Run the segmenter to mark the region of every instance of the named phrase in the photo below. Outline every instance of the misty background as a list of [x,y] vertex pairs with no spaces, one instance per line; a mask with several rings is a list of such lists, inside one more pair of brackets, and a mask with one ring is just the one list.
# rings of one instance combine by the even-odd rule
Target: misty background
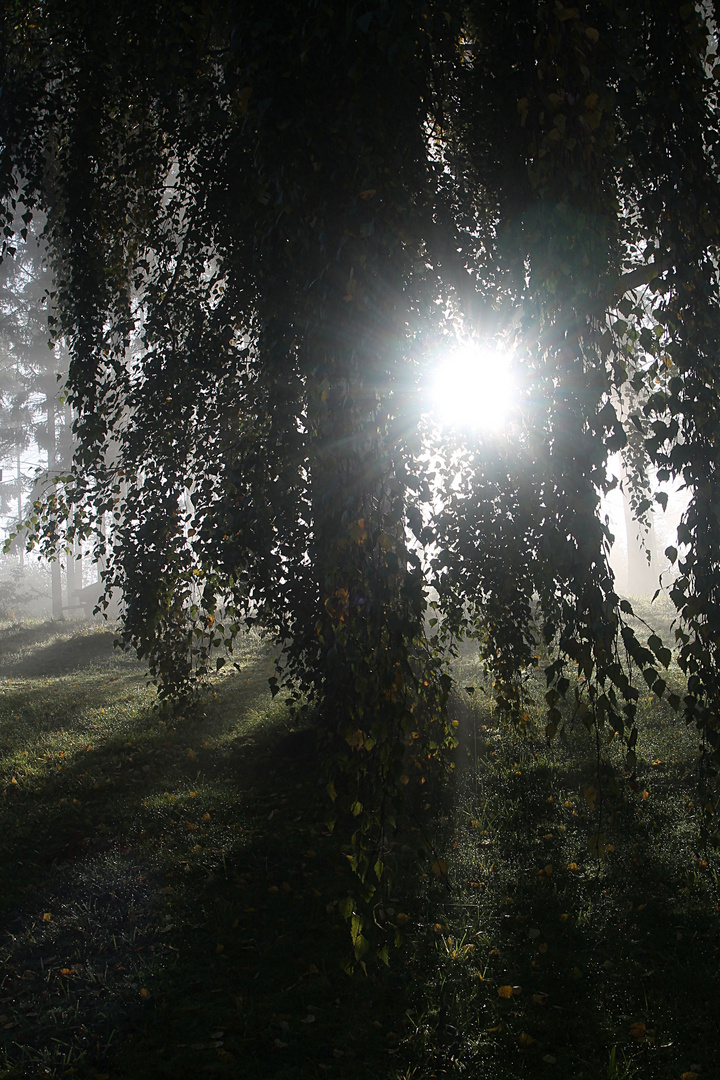
[[[0,553],[0,618],[7,620],[90,618],[101,592],[102,562],[95,559],[90,545],[76,542],[53,563],[25,551],[21,523],[33,514],[33,505],[52,484],[52,478],[70,472],[74,449],[72,409],[63,395],[69,358],[62,339],[53,343],[53,280],[43,243],[27,226],[15,254],[0,265],[0,540],[9,542],[9,550]],[[647,516],[647,528],[634,519],[620,455],[612,455],[609,471],[618,477],[618,485],[602,502],[601,511],[615,539],[610,559],[619,593],[628,596],[654,594],[660,585],[668,586],[672,571],[664,550],[670,545],[677,546],[677,527],[688,501],[686,492],[662,486],[669,497],[665,511],[656,506]],[[661,489],[653,475],[649,476],[653,494]]]

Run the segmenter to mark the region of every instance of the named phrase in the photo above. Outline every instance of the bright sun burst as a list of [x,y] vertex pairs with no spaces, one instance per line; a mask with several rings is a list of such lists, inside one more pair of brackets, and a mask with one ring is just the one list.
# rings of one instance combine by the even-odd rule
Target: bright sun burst
[[489,345],[466,343],[449,352],[436,366],[431,382],[432,410],[442,426],[479,432],[498,432],[507,424],[516,399],[516,390],[508,351]]

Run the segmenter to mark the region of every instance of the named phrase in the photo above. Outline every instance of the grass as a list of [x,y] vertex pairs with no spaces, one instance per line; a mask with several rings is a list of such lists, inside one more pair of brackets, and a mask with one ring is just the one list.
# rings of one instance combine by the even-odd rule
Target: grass
[[[697,739],[646,695],[634,791],[617,747],[609,744],[598,783],[595,746],[585,729],[570,726],[550,744],[529,725],[523,734],[500,728],[484,693],[459,694],[454,704],[462,742],[446,809],[433,823],[435,847],[449,866],[447,879],[419,869],[398,886],[394,914],[406,941],[386,967],[346,975],[347,930],[336,909],[349,884],[346,859],[324,827],[323,783],[307,732],[295,731],[282,703],[266,692],[272,666],[259,640],[248,637],[238,671],[216,683],[199,703],[180,717],[158,708],[141,666],[112,648],[110,634],[95,626],[0,627],[0,948],[0,1077],[118,1078],[225,1076],[282,1080],[329,1076],[361,1080],[423,1080],[444,1075],[615,1080],[720,1076],[716,1031],[719,1015],[718,856],[700,844],[705,781],[697,768]],[[481,673],[466,659],[459,685],[481,681]],[[601,862],[588,851],[588,836],[603,832]]]

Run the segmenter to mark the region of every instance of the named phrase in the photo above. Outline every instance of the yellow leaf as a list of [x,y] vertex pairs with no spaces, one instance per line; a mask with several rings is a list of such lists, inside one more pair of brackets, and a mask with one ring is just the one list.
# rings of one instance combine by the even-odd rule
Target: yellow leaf
[[499,989],[497,991],[499,997],[505,999],[511,999],[513,992],[513,988],[509,985],[504,985],[497,988]]
[[148,999],[150,996],[150,991],[145,988],[141,988],[139,992],[139,996],[144,1000]]
[[337,797],[336,789],[332,781],[326,786],[327,795],[329,795],[330,799],[334,802]]
[[436,878],[446,877],[448,873],[448,863],[442,859],[438,859],[432,866],[432,872]]
[[699,1075],[695,1072],[690,1071],[684,1072],[681,1076],[681,1080],[699,1080]]
[[346,737],[346,741],[352,749],[358,749],[363,746],[365,738],[364,732],[359,729]]
[[360,194],[360,197],[364,200],[368,200],[373,198],[377,194],[377,189],[371,188],[363,190]]
[[642,1022],[633,1022],[630,1027],[630,1033],[632,1037],[638,1040],[644,1038],[646,1031],[646,1025]]
[[42,916],[42,921],[44,922],[50,922],[52,917],[50,912],[44,912]]
[[533,1037],[528,1034],[523,1032],[520,1036],[520,1044],[524,1047],[532,1045],[535,1041]]
[[406,924],[409,920],[409,915],[402,913],[398,913],[396,917],[396,921],[400,924]]

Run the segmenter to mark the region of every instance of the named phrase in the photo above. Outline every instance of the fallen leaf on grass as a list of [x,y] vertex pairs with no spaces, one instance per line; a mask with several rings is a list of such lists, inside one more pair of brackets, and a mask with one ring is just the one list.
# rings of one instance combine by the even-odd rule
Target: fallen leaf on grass
[[512,986],[506,985],[498,987],[497,992],[499,997],[504,999],[508,999],[512,998],[513,990]]
[[547,1054],[542,1057],[543,1062],[550,1065],[554,1065],[557,1059],[553,1054]]
[[593,785],[589,785],[584,792],[584,798],[591,811],[593,811],[599,790]]
[[534,1044],[535,1040],[532,1036],[528,1034],[523,1032],[520,1036],[520,1042],[521,1046],[526,1047]]
[[438,859],[432,866],[432,872],[437,879],[448,876],[448,863],[442,859]]
[[684,1072],[681,1076],[681,1080],[699,1080],[699,1075],[695,1072],[690,1071]]
[[630,1027],[630,1033],[633,1038],[640,1040],[644,1038],[646,1034],[646,1025],[642,1022],[633,1022]]

